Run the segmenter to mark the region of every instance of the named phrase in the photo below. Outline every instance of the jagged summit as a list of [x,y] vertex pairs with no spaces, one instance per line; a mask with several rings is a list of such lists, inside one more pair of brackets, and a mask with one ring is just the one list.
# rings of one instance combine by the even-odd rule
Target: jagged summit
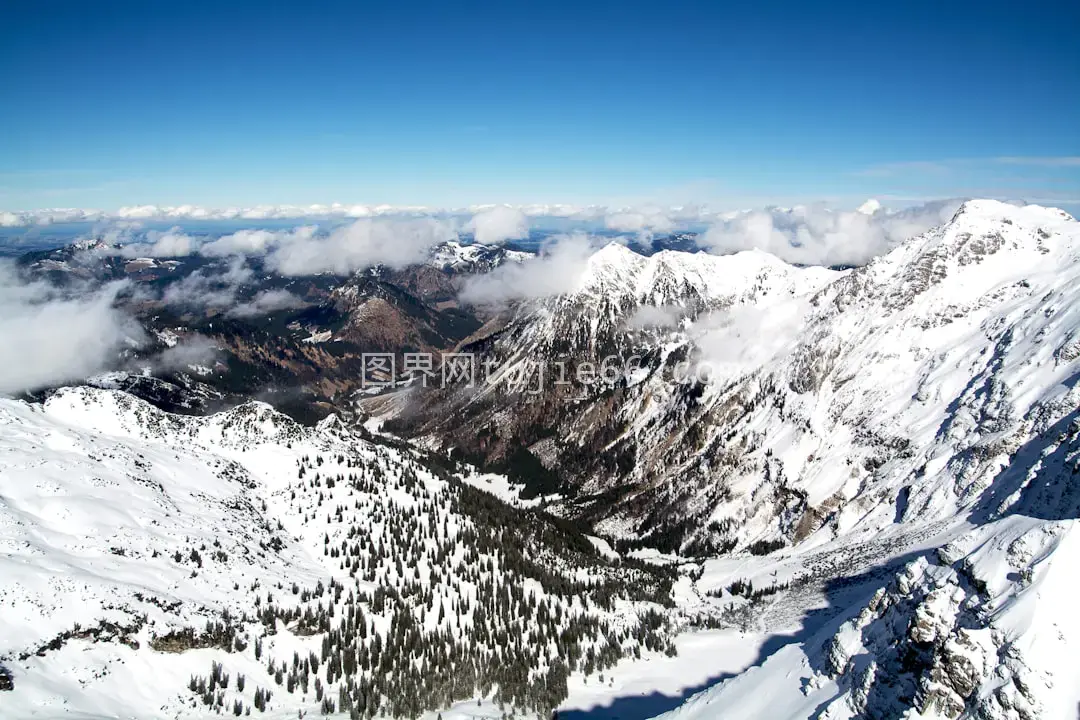
[[620,243],[611,242],[591,255],[588,259],[586,267],[580,282],[580,292],[620,292],[626,289],[628,285],[632,286],[634,279],[647,262],[646,258]]
[[[909,241],[867,266],[847,271],[792,267],[763,252],[718,256],[672,252],[642,258],[615,246],[598,254],[619,281],[607,283],[605,293],[576,293],[519,307],[488,350],[495,358],[589,358],[647,352],[649,379],[625,391],[614,407],[601,395],[605,416],[615,415],[627,430],[615,445],[604,442],[605,452],[634,458],[625,476],[606,471],[588,459],[576,466],[582,436],[606,437],[602,427],[590,422],[587,402],[571,415],[547,417],[558,440],[544,440],[548,461],[596,491],[636,482],[623,510],[612,504],[593,513],[614,532],[655,534],[658,506],[667,503],[684,528],[696,512],[698,526],[679,542],[713,535],[712,543],[746,542],[793,532],[804,514],[801,535],[848,502],[885,464],[892,443],[933,455],[934,435],[920,435],[916,429],[967,427],[966,406],[996,398],[988,416],[1006,424],[1019,421],[1028,405],[1046,400],[1067,376],[1075,355],[1074,307],[1080,307],[1080,225],[1052,210],[989,201],[969,203],[955,220]],[[776,509],[755,500],[769,450],[787,479],[807,494],[802,507],[777,526]],[[688,359],[708,364],[719,373],[718,380],[695,389],[670,382],[675,363]],[[738,535],[703,531],[710,518],[728,518]],[[982,437],[983,428],[941,451],[951,456]],[[895,483],[920,469],[912,459],[896,467]],[[976,375],[996,390],[988,395],[964,387]],[[648,332],[637,332],[634,320],[650,307],[665,314],[649,313]],[[951,504],[925,506],[930,515],[948,515]],[[686,435],[687,421],[701,429]],[[923,495],[912,491],[911,506]]]
[[795,267],[768,253],[758,250],[749,250],[727,255],[713,255],[708,253],[665,250],[646,256],[640,254],[620,243],[612,242],[590,256],[578,290],[569,296],[599,296],[607,302],[616,296],[638,304],[680,303],[690,297],[706,301],[724,301],[749,290],[756,284],[762,286],[799,276],[828,276],[832,271],[821,269]]

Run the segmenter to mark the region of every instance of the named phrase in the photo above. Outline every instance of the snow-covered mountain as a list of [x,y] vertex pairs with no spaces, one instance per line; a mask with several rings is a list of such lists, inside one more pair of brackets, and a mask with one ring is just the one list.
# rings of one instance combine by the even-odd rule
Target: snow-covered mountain
[[[614,244],[594,254],[576,292],[524,305],[481,331],[474,347],[491,355],[499,368],[525,363],[636,358],[630,373],[598,374],[591,386],[530,399],[512,394],[498,383],[470,392],[432,394],[440,402],[451,402],[493,433],[487,449],[523,441],[550,466],[571,474],[580,494],[619,492],[594,511],[601,530],[614,536],[648,536],[663,527],[662,513],[698,521],[675,545],[698,539],[708,547],[746,546],[758,541],[793,542],[822,528],[845,529],[849,502],[859,498],[857,517],[878,505],[891,522],[898,488],[908,487],[907,512],[948,516],[983,489],[995,458],[1036,431],[1033,418],[1061,413],[1061,389],[1076,370],[1075,308],[1080,276],[1078,223],[1056,210],[969,201],[947,225],[913,239],[865,267],[844,272],[790,266],[760,252],[724,256],[663,252],[646,259]],[[959,477],[948,492],[913,482],[945,464]],[[423,430],[440,437],[440,410]],[[875,492],[888,479],[889,492]]]
[[439,244],[431,249],[426,264],[444,271],[462,274],[487,272],[506,262],[522,262],[531,257],[531,253],[513,249],[504,246],[479,243],[463,243],[453,240]]
[[[729,718],[1075,717],[1080,675],[1068,661],[1080,642],[1080,625],[1071,609],[1080,504],[1080,223],[1058,210],[970,200],[947,222],[855,270],[797,267],[755,250],[726,256],[664,251],[645,257],[614,243],[591,256],[570,293],[515,304],[459,345],[482,362],[476,386],[416,387],[363,401],[416,443],[351,427],[335,416],[308,429],[256,402],[210,417],[172,416],[116,390],[65,388],[38,405],[0,399],[0,596],[11,609],[0,621],[0,706],[7,714],[185,717],[267,708],[271,714],[319,708],[403,716],[458,706],[449,717],[499,716],[492,699],[529,714],[610,703],[609,717]],[[340,311],[356,318],[381,296],[382,270],[333,289]],[[508,472],[510,479],[479,474],[459,458]]]
[[380,713],[402,717],[478,699],[521,710],[547,711],[566,698],[568,678],[603,672],[621,657],[668,648],[673,572],[640,564],[615,564],[583,538],[533,510],[511,508],[480,489],[488,482],[397,442],[356,434],[332,416],[315,428],[306,428],[258,402],[199,419],[168,414],[119,391],[78,388],[60,390],[40,406],[0,398],[0,599],[0,665],[11,690],[0,693],[3,717],[188,717],[267,710],[276,715],[335,709],[357,717]]
[[[117,288],[111,310],[131,328],[130,341],[125,340],[91,369],[108,371],[113,384],[169,410],[207,412],[258,397],[301,419],[317,419],[332,410],[348,410],[338,401],[361,387],[362,353],[449,350],[482,324],[471,309],[458,307],[457,295],[464,278],[528,254],[499,247],[446,243],[432,249],[430,260],[400,267],[374,266],[343,276],[321,273],[298,277],[282,275],[258,256],[219,257],[190,254],[175,258],[135,256],[97,238],[47,250],[24,253],[12,265],[5,282],[35,288],[22,296],[75,299],[93,296],[95,288]],[[62,379],[66,381],[86,376],[75,373]],[[172,344],[156,341],[165,336],[173,338]],[[38,312],[41,303],[29,307],[26,312]],[[125,246],[146,249],[144,243]]]
[[762,306],[779,298],[810,292],[835,275],[823,268],[800,269],[781,262],[769,254],[752,251],[725,256],[664,250],[645,258],[621,244],[613,242],[591,256],[575,291],[534,304],[519,305],[507,322],[510,331],[500,330],[501,335],[512,334],[520,357],[543,357],[559,351],[576,359],[602,358],[612,351],[624,351],[627,337],[635,331],[645,331],[651,345],[659,330],[665,330],[685,320],[693,320],[708,312],[743,305]]
[[[503,383],[433,393],[408,407],[427,443],[463,446],[495,462],[521,444],[562,479],[557,512],[587,521],[620,549],[645,545],[720,559],[708,560],[698,588],[722,598],[732,622],[788,637],[783,651],[761,654],[760,665],[697,696],[671,717],[958,717],[1073,717],[1079,678],[1062,660],[1080,638],[1069,611],[1075,521],[1080,515],[1080,224],[1059,210],[970,200],[946,225],[912,239],[862,268],[844,271],[790,267],[758,252],[719,257],[673,253],[644,258],[612,245],[593,256],[578,290],[551,300],[522,304],[470,346],[504,364],[636,354],[639,368],[597,376],[591,385],[531,397]],[[481,427],[480,444],[438,420],[451,407],[456,427]]]
[[[842,543],[856,559],[863,550],[854,541],[891,542],[884,570],[837,620],[803,621],[803,637],[746,674],[695,697],[671,718],[745,717],[767,714],[777,717],[1074,717],[1080,700],[1080,678],[1067,658],[1080,639],[1080,625],[1070,607],[1075,592],[1076,522],[1080,515],[1080,343],[1080,225],[1061,211],[969,201],[947,226],[914,240],[861,271],[852,272],[815,296],[792,361],[776,363],[788,387],[784,409],[809,422],[780,445],[766,436],[762,443],[803,493],[805,507],[789,538],[798,543],[791,559],[774,561],[791,567],[809,547]],[[841,596],[850,581],[826,587],[825,595]],[[731,514],[743,528],[754,527],[755,517]]]

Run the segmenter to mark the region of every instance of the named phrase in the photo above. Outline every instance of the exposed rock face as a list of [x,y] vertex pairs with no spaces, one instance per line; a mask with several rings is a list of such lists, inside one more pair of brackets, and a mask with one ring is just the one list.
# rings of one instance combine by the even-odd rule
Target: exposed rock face
[[[644,257],[612,244],[593,257],[577,291],[553,299],[517,305],[464,345],[498,366],[520,370],[537,361],[549,368],[564,360],[571,378],[584,361],[597,362],[595,382],[552,388],[533,396],[503,385],[418,394],[400,428],[497,463],[523,445],[558,471],[567,499],[559,511],[595,522],[598,532],[686,551],[744,547],[763,539],[788,541],[820,531],[836,534],[856,520],[882,525],[898,517],[941,518],[975,501],[1014,452],[1068,411],[1077,373],[1076,328],[1080,323],[1080,233],[1075,220],[1055,210],[972,200],[942,227],[912,239],[862,268],[840,272],[816,268],[794,268],[756,251],[723,257],[668,251]],[[676,382],[681,372],[700,369],[706,382]],[[609,354],[619,359],[606,377],[598,365]]]
[[[116,366],[122,371],[96,383],[128,390],[172,412],[203,413],[234,405],[252,396],[265,398],[304,421],[313,421],[333,410],[349,412],[351,394],[362,388],[362,354],[448,351],[482,324],[471,310],[458,307],[455,299],[463,278],[528,255],[503,248],[446,243],[433,249],[430,261],[395,270],[378,266],[344,277],[327,274],[288,278],[269,271],[261,257],[221,258],[192,255],[170,259],[145,258],[131,261],[100,241],[27,254],[19,258],[19,268],[28,278],[49,280],[62,292],[124,278],[132,283],[132,291],[119,297],[117,303],[146,329],[148,340],[139,347],[126,348]],[[159,363],[154,358],[177,345],[201,345],[203,363]],[[281,304],[259,307],[257,300],[267,294]]]

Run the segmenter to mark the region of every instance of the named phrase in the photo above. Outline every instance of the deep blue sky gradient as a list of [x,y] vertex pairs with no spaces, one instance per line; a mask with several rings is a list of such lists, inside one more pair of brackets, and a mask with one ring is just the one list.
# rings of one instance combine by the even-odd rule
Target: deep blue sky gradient
[[737,206],[828,199],[843,203],[874,195],[903,201],[950,195],[995,195],[1080,203],[1080,2],[817,3],[787,2],[462,3],[4,2],[0,8],[0,209],[193,203],[216,207],[237,204],[339,202],[453,205],[486,202],[616,203],[709,201]]

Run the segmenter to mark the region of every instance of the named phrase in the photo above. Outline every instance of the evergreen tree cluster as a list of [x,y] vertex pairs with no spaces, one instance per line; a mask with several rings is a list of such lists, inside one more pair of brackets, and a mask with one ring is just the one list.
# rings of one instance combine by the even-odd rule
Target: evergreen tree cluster
[[[238,675],[231,685],[228,671],[216,663],[206,678],[193,677],[188,689],[205,704],[224,712],[259,712],[272,707],[272,697],[297,696],[321,713],[342,712],[356,718],[377,716],[412,717],[475,697],[486,697],[508,709],[548,713],[567,697],[570,673],[601,673],[623,658],[647,651],[674,653],[673,630],[664,608],[670,605],[675,570],[603,557],[577,529],[540,511],[516,509],[454,477],[446,467],[426,466],[420,453],[376,446],[352,453],[319,453],[299,459],[294,480],[282,493],[303,525],[307,546],[320,549],[329,576],[310,585],[298,579],[265,589],[254,583],[255,615],[239,649],[232,620],[183,638],[195,647],[216,646],[251,655],[264,667],[272,693]],[[318,638],[318,652],[281,654],[274,637],[281,633]]]

